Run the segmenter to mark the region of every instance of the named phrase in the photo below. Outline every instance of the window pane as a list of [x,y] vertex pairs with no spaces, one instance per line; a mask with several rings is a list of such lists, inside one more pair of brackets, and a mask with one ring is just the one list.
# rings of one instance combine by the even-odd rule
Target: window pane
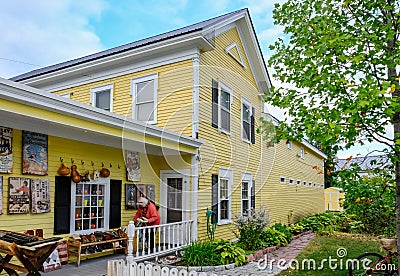
[[224,179],[221,179],[220,182],[220,198],[223,199],[227,199],[228,197],[228,180]]
[[137,100],[136,98],[137,103],[147,102],[150,101],[154,101],[154,80],[150,80],[145,82],[137,83],[137,96],[136,94]]
[[149,103],[139,104],[136,105],[136,119],[140,121],[153,121],[154,119],[154,103],[152,102]]
[[110,111],[110,90],[103,90],[105,91],[96,92],[96,104],[95,106],[102,109]]
[[242,199],[248,199],[249,190],[248,189],[248,183],[246,182],[242,182]]
[[247,140],[250,140],[250,123],[243,121],[243,138]]
[[228,208],[229,204],[228,205],[229,201],[227,200],[223,200],[221,201],[221,205],[220,212],[221,210],[220,218],[223,219],[229,219],[228,212],[229,212]]
[[227,92],[223,90],[221,90],[221,106],[226,108],[226,109],[230,110],[230,94]]
[[227,131],[230,131],[230,112],[222,109],[221,112],[221,128]]
[[247,215],[247,214],[249,207],[249,201],[247,200],[243,200],[242,203],[242,214]]
[[247,105],[243,104],[242,105],[242,113],[243,121],[250,122],[250,109]]

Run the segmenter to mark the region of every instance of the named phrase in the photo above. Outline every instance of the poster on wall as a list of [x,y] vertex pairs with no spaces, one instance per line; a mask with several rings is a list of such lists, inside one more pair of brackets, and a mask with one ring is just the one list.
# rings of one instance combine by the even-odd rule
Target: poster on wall
[[42,175],[48,175],[48,136],[44,134],[36,133],[27,131],[23,131],[23,149],[22,172],[23,174]]
[[136,181],[140,181],[140,163],[139,152],[130,151],[126,151],[126,155],[125,156],[126,160],[127,176],[127,180],[135,182]]
[[30,207],[30,179],[26,178],[10,177],[9,180],[9,191],[8,214],[24,214],[29,213]]
[[12,143],[12,131],[14,131],[10,128],[0,127],[0,173],[12,173],[13,167],[13,162]]
[[0,176],[0,215],[3,214],[3,204],[2,206],[3,198],[3,176]]
[[125,202],[126,209],[137,209],[136,202],[137,204],[137,192],[136,185],[132,184],[125,184],[125,193],[126,197]]
[[49,179],[31,179],[31,187],[32,213],[45,213],[50,212],[50,190]]

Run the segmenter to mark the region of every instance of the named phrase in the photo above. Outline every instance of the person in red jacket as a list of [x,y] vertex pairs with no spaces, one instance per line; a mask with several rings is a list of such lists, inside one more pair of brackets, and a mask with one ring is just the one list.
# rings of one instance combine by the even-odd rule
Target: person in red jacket
[[[146,198],[144,197],[140,197],[142,198],[139,198],[137,203],[138,209],[133,220],[136,223],[140,223],[143,225],[152,226],[161,224],[160,223],[160,216],[155,205]],[[154,237],[155,239],[155,228],[152,228],[147,231],[147,236],[146,234],[147,239],[150,243],[149,245],[151,253],[153,253],[155,246]]]

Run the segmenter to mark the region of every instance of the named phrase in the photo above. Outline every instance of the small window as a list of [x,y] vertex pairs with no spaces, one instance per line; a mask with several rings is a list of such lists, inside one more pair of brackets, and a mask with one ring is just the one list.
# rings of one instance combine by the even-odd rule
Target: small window
[[286,184],[286,177],[282,176],[280,178],[280,183],[282,184]]
[[153,124],[157,123],[157,101],[158,79],[158,74],[153,74],[151,75],[132,79],[131,84],[131,94],[133,98],[132,109],[132,117],[138,121],[147,122]]
[[288,141],[287,144],[288,149],[291,150],[292,150],[292,141]]
[[303,181],[303,186],[307,186],[307,182],[305,181]]
[[303,159],[304,159],[304,153],[305,155],[304,149],[302,146],[300,149],[300,155],[299,153],[300,156],[299,157]]
[[64,98],[69,99],[71,98],[71,93],[69,92],[65,93],[58,95]]
[[294,185],[294,180],[295,179],[291,178],[289,180],[289,185]]
[[245,141],[251,142],[251,138],[254,133],[254,128],[251,123],[253,114],[252,113],[252,106],[250,102],[243,98],[242,99],[242,139]]
[[232,102],[231,89],[222,83],[220,83],[220,88],[219,115],[220,113],[219,120],[219,127],[221,131],[230,134],[231,126],[231,106]]
[[297,186],[301,186],[301,180],[297,180]]
[[91,102],[92,106],[108,111],[112,112],[113,100],[113,84],[108,84],[110,85],[99,86],[101,87],[96,87],[91,89]]
[[312,187],[312,182],[309,182],[309,187]]
[[313,187],[316,188],[317,186],[316,182],[315,184],[314,182]]

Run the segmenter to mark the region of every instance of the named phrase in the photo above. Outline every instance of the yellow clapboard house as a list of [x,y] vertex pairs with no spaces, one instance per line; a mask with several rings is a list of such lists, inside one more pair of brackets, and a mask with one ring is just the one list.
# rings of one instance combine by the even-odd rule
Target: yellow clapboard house
[[[67,234],[76,232],[73,207],[68,200],[60,208],[57,196],[57,171],[61,160],[71,167],[72,159],[80,171],[106,167],[110,170],[109,184],[114,194],[110,196],[112,208],[107,213],[107,227],[125,225],[134,216],[134,210],[126,209],[127,184],[152,185],[154,200],[160,206],[161,224],[193,219],[193,238],[206,239],[206,210],[213,210],[219,219],[215,238],[233,239],[233,222],[236,215],[246,215],[249,209],[262,207],[269,212],[271,222],[292,223],[302,217],[324,211],[324,175],[320,173],[325,155],[307,141],[282,143],[270,146],[256,130],[260,125],[259,118],[273,115],[264,112],[263,94],[269,92],[270,80],[248,10],[242,9],[186,27],[84,57],[29,72],[13,78],[9,81],[2,80],[3,89],[16,92],[9,98],[0,93],[1,108],[6,114],[0,125],[14,129],[13,147],[15,152],[13,174],[3,174],[4,190],[3,205],[6,205],[8,176],[22,176],[20,163],[22,131],[27,130],[49,135],[49,174],[52,210],[48,214],[0,215],[1,224],[19,231],[26,230],[27,216],[32,225],[41,225],[47,233]],[[126,176],[126,152],[139,152],[141,177],[131,182]],[[75,197],[77,191],[74,185],[63,182],[71,199]],[[63,220],[67,225],[61,225],[58,217],[66,207],[71,209]],[[28,101],[30,92],[38,97],[38,104]],[[18,93],[24,94],[24,100],[18,100]]]

